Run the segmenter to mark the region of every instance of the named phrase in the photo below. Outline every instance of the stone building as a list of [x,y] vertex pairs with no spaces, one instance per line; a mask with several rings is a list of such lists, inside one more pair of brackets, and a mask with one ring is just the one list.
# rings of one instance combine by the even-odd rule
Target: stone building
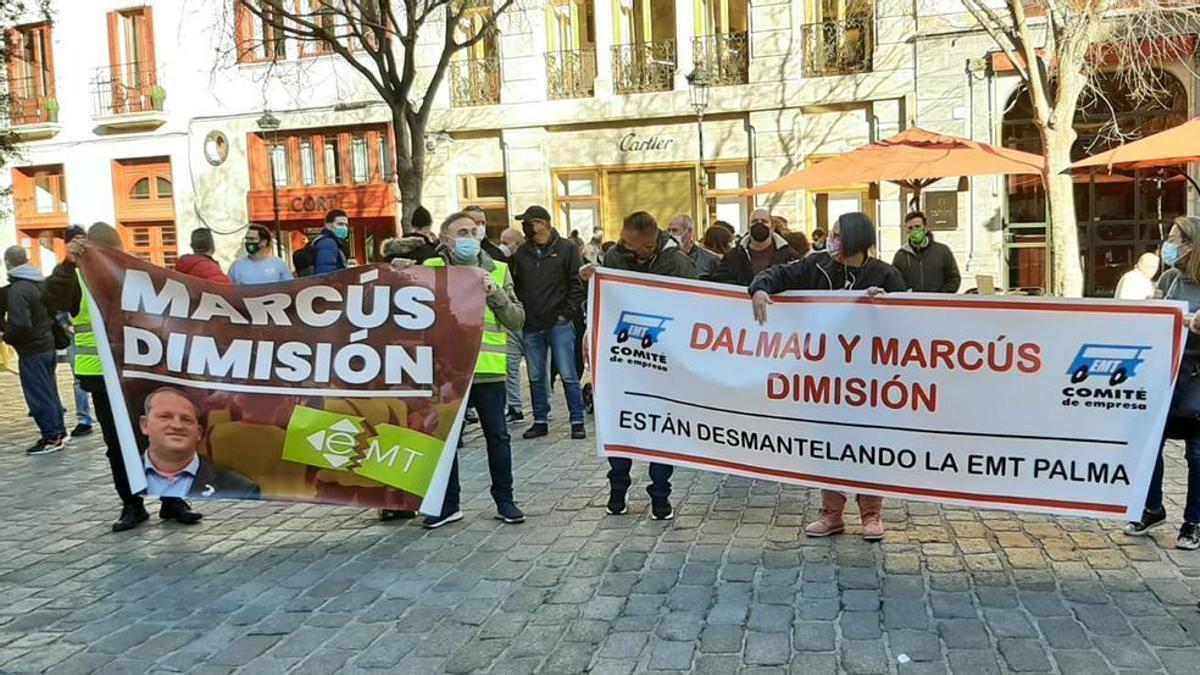
[[[744,230],[749,211],[759,202],[808,232],[844,212],[863,209],[877,221],[885,259],[900,245],[899,224],[908,204],[896,186],[849,185],[755,198],[744,193],[749,187],[912,126],[1003,144],[1029,145],[1029,125],[1022,122],[1016,79],[953,0],[527,0],[500,16],[498,34],[457,55],[439,92],[430,125],[423,204],[437,217],[472,203],[485,207],[493,234],[530,203],[550,208],[560,229],[613,238],[624,214],[647,209],[663,220],[678,212],[691,213],[702,226],[721,218]],[[275,35],[235,9],[234,0],[90,0],[86,3],[57,1],[52,25],[32,16],[7,32],[18,48],[7,72],[15,103],[11,121],[26,140],[23,157],[0,175],[13,189],[12,204],[0,225],[0,243],[17,240],[45,267],[62,253],[61,233],[68,222],[115,221],[133,253],[169,266],[195,226],[215,229],[222,258],[233,259],[246,222],[273,223],[277,204],[286,247],[298,246],[330,207],[349,211],[356,258],[371,261],[381,240],[395,230],[398,210],[391,179],[393,138],[387,109],[351,66],[317,46]],[[927,190],[925,209],[937,214],[938,237],[954,249],[971,287],[976,275],[990,275],[998,285],[1045,286],[1046,256],[1035,184],[997,177],[946,181]],[[1091,200],[1085,225],[1091,290],[1103,291],[1110,277],[1156,241],[1157,221],[1146,218],[1148,180],[1085,185]],[[1140,120],[1185,119],[1196,109],[1195,83],[1180,64],[1164,64],[1180,83],[1168,116],[1131,111]],[[1163,215],[1195,208],[1179,182],[1162,183]],[[257,123],[267,109],[281,122],[278,131],[262,131]],[[698,89],[688,82],[699,66],[709,86]],[[483,21],[492,5],[480,1],[470,20]],[[436,35],[421,58],[437,58]],[[706,98],[700,125],[694,99]]]

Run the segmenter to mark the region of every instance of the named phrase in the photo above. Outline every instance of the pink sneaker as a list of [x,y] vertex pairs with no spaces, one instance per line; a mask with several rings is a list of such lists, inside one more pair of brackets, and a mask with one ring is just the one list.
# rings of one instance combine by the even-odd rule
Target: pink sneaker
[[826,509],[822,509],[818,518],[805,528],[805,534],[809,537],[823,537],[841,533],[845,530],[845,524],[840,512],[835,512]]

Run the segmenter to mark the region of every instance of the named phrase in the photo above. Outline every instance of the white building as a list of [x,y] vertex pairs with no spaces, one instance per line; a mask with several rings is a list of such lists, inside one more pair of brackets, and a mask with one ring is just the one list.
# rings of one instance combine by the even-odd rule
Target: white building
[[[549,207],[562,231],[602,229],[610,240],[624,215],[640,208],[665,219],[678,211],[743,227],[755,200],[743,191],[811,162],[883,138],[911,125],[994,143],[1021,142],[1026,130],[1008,110],[1018,82],[992,54],[992,44],[967,21],[957,0],[670,0],[528,0],[500,17],[498,38],[483,41],[452,64],[433,113],[423,202],[437,218],[472,202],[484,206],[496,228],[532,203]],[[17,95],[13,121],[28,140],[23,158],[0,176],[13,184],[14,201],[0,228],[0,245],[18,240],[47,268],[60,253],[66,223],[115,222],[133,253],[170,265],[195,227],[212,227],[225,262],[235,255],[246,222],[274,220],[269,155],[273,155],[282,226],[296,238],[335,206],[350,212],[356,256],[370,260],[395,227],[396,201],[389,182],[391,138],[388,111],[358,74],[338,57],[289,39],[263,44],[253,21],[239,21],[233,0],[57,1],[51,27],[32,17],[9,34],[21,47],[9,70],[10,87]],[[973,180],[964,194],[953,179],[927,190],[927,207],[948,228],[935,234],[956,251],[969,288],[976,274],[992,275],[1000,285],[1044,285],[1044,236],[1036,226],[1013,228],[1012,220],[1037,220],[1039,209],[1027,185],[988,177]],[[757,199],[808,232],[846,210],[865,210],[879,223],[885,260],[897,247],[906,200],[895,186],[848,185]],[[1126,268],[1152,240],[1158,224],[1146,221],[1144,181],[1098,185],[1085,239],[1101,270]],[[711,77],[701,148],[686,76],[698,63]],[[1196,109],[1195,84],[1180,70],[1179,116]],[[1185,208],[1179,184],[1165,185],[1166,214]],[[279,132],[263,135],[255,123],[266,109],[282,120]],[[257,48],[236,50],[237,38],[259,40]],[[1094,288],[1103,290],[1107,272],[1099,273]]]

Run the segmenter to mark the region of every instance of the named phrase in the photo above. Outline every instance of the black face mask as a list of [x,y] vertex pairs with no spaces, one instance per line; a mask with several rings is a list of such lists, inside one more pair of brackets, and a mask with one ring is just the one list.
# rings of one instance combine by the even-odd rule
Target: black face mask
[[245,249],[249,255],[253,255],[257,253],[261,248],[263,242],[252,242],[246,241],[244,244]]
[[523,221],[522,225],[522,229],[526,239],[533,239],[535,232],[535,227],[531,222],[527,221]]
[[770,227],[768,225],[760,223],[755,223],[750,226],[749,231],[752,239],[757,242],[761,242],[765,241],[770,237],[771,233]]

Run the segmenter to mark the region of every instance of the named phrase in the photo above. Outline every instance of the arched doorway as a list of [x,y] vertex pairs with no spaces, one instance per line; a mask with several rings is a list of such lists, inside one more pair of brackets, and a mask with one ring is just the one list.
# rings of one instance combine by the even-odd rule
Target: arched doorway
[[[1158,170],[1075,176],[1075,207],[1079,230],[1080,251],[1085,277],[1084,293],[1089,296],[1111,297],[1121,274],[1130,269],[1142,253],[1156,250],[1172,219],[1186,213],[1187,181],[1182,177]],[[1181,124],[1190,118],[1187,93],[1180,81],[1170,73],[1158,71],[1162,91],[1154,98],[1135,97],[1114,73],[1100,74],[1099,89],[1102,95],[1085,95],[1073,121],[1078,137],[1072,149],[1073,162],[1120,144],[1113,124],[1125,138],[1138,139]],[[1009,286],[1049,287],[1046,230],[1046,205],[1043,187],[1037,177],[1008,177],[1005,246]],[[1022,88],[1012,96],[1002,122],[1002,145],[1040,154],[1041,144],[1029,99]]]

